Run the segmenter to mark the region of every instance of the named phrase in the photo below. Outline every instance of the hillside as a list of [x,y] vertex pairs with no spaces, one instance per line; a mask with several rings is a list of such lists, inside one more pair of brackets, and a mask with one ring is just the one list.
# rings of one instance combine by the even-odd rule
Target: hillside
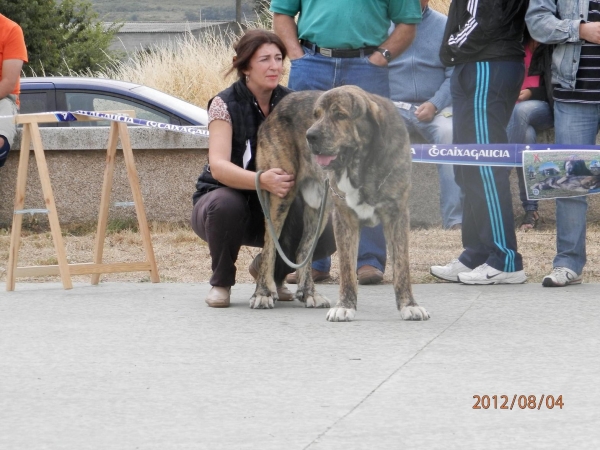
[[[197,21],[201,18],[203,20],[235,20],[235,0],[129,0],[125,2],[121,0],[90,0],[94,8],[99,13],[101,21]],[[255,0],[242,0],[242,17],[253,21],[254,13],[253,8]]]

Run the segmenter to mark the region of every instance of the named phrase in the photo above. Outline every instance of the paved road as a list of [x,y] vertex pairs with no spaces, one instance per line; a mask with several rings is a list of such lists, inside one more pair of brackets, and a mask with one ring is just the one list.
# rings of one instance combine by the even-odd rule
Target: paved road
[[[234,286],[232,308],[221,310],[208,308],[202,300],[210,287],[206,284],[103,283],[99,287],[79,284],[67,292],[57,283],[33,284],[17,283],[17,290],[8,294],[0,283],[0,449],[276,449],[600,449],[600,285],[591,284],[551,290],[536,284],[477,287],[452,284],[414,285],[418,302],[432,313],[431,321],[416,323],[400,321],[389,285],[359,288],[359,311],[353,323],[327,323],[324,310],[309,310],[296,303],[281,303],[273,310],[250,310],[246,305],[254,287],[249,284]],[[546,396],[541,409],[519,409],[519,395]],[[474,395],[499,396],[487,409],[474,409]],[[546,408],[547,396],[562,397],[563,407]],[[337,298],[336,285],[322,285],[319,289],[331,298]],[[513,409],[502,409],[502,395],[508,396],[507,408],[517,394]]]

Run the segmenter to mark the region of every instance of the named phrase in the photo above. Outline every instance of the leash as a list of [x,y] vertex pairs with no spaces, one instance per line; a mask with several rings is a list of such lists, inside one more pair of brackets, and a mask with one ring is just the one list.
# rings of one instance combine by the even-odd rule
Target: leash
[[[315,235],[309,252],[305,260],[297,264],[289,260],[281,247],[270,216],[270,202],[268,196],[264,197],[261,189],[259,180],[260,176],[264,171],[261,170],[256,172],[255,184],[257,195],[262,209],[265,216],[265,220],[267,224],[267,228],[272,239],[280,256],[287,265],[294,269],[299,269],[305,266],[311,259],[317,244],[319,236],[318,233]],[[324,183],[324,195],[320,206],[317,230],[321,229],[323,219],[327,200],[327,195],[329,184],[327,176]]]

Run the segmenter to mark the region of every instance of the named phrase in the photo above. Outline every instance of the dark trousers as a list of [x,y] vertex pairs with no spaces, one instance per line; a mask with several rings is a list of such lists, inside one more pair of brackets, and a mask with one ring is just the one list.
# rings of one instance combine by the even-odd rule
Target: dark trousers
[[[517,247],[509,179],[511,168],[491,166],[477,166],[455,165],[455,179],[464,194],[464,203],[462,227],[462,241],[464,250],[458,259],[467,267],[474,268],[485,263],[498,270],[509,272],[522,270],[522,257],[517,251]],[[455,67],[451,80],[451,88],[453,104],[453,143],[476,143],[483,144],[508,142],[506,128],[519,93],[524,74],[524,63],[515,61],[492,61],[461,64]]]
[[[249,191],[242,191],[225,187],[221,187],[201,196],[194,206],[191,219],[192,228],[198,236],[208,243],[211,257],[213,274],[210,280],[212,286],[228,287],[235,284],[236,270],[235,264],[241,246],[263,247],[265,232],[265,218],[255,192]],[[280,244],[286,255],[290,260],[295,262],[296,253],[303,231],[303,201],[298,197],[291,207],[280,237]],[[336,249],[331,219],[329,219],[326,227],[318,242],[313,257],[317,259],[331,255]],[[286,275],[294,271],[277,254],[275,269],[275,282],[280,286]]]

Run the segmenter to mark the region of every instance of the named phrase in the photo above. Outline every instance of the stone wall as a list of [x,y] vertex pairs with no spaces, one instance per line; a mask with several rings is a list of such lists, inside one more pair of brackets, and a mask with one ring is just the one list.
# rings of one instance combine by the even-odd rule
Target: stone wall
[[[191,199],[196,179],[207,160],[207,138],[149,129],[130,127],[130,134],[147,214],[150,221],[188,223],[192,206]],[[41,132],[59,216],[61,224],[74,224],[96,222],[102,186],[108,127],[83,127],[79,128],[42,128]],[[410,202],[411,221],[412,227],[427,227],[440,226],[438,171],[434,164],[415,163],[412,175],[413,185]],[[0,169],[0,227],[7,227],[11,223],[19,155],[19,150],[12,150],[5,166]],[[132,200],[131,194],[122,157],[122,152],[118,151],[111,204]],[[26,208],[45,208],[34,157],[31,153],[26,195]],[[554,201],[540,201],[540,212],[546,222],[554,222]],[[135,218],[134,209],[111,206],[110,218]],[[516,178],[513,170],[512,177],[513,206],[517,218],[522,215]],[[587,220],[600,220],[599,196],[590,196],[590,208]],[[37,215],[35,219],[42,223],[46,220],[45,216]]]

